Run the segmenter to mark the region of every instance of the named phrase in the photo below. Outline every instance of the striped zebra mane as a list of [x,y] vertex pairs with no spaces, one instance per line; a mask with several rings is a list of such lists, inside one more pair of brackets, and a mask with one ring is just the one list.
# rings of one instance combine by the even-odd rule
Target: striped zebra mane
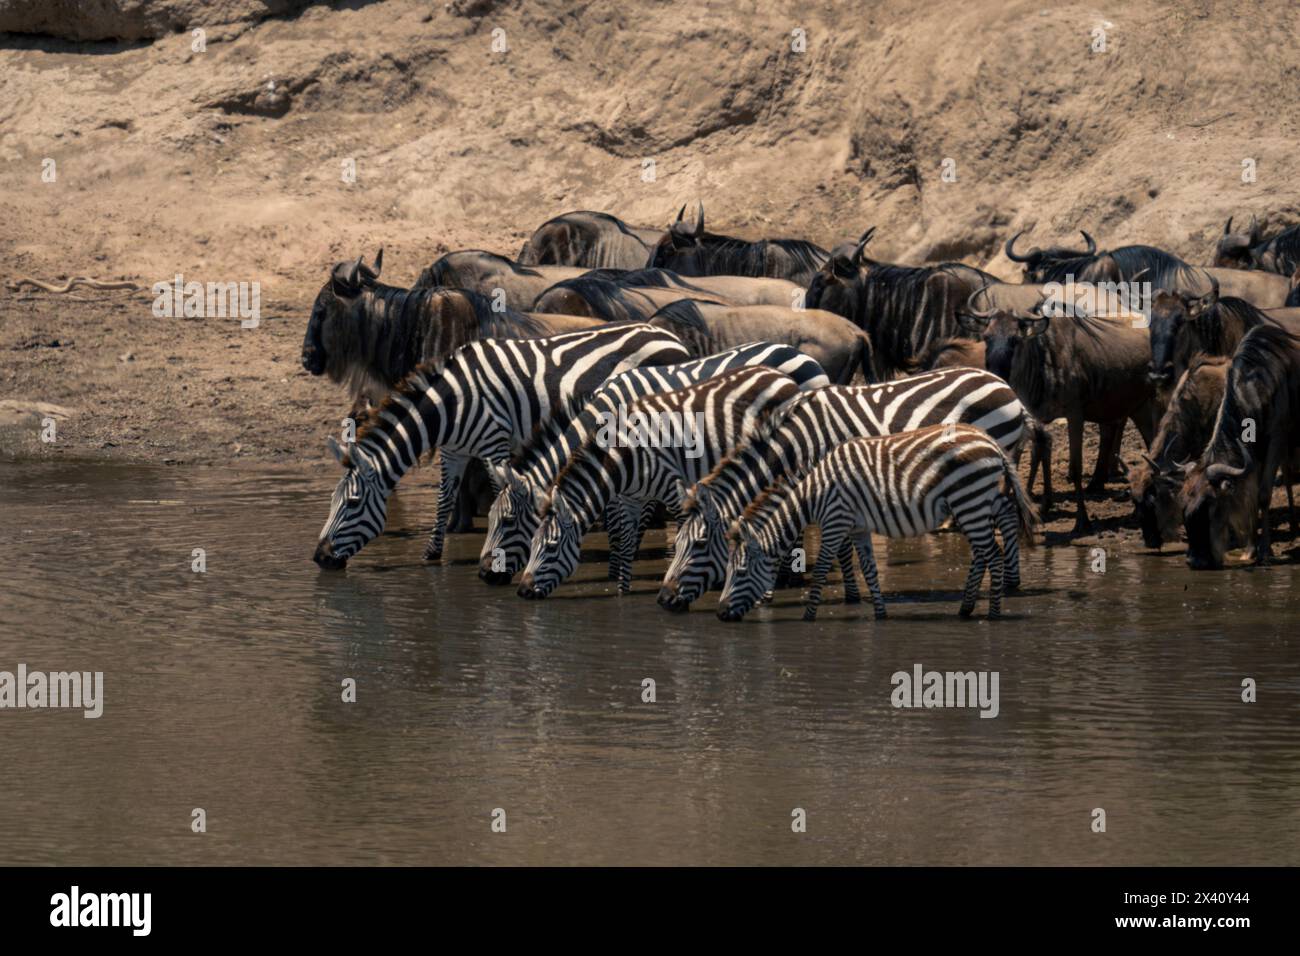
[[519,450],[510,457],[509,464],[514,470],[521,473],[530,470],[541,461],[544,454],[550,447],[562,439],[570,427],[579,417],[593,397],[587,394],[575,394],[564,398],[548,418],[534,424],[528,437]]
[[367,418],[358,431],[356,440],[359,444],[375,431],[386,431],[387,425],[383,413],[397,414],[392,407],[399,404],[399,397],[413,403],[428,390],[433,379],[442,374],[444,366],[443,361],[431,361],[417,366],[395,385],[378,408],[371,410]]
[[778,479],[775,483],[766,488],[747,505],[744,511],[732,524],[728,533],[728,540],[733,543],[737,543],[747,528],[751,536],[756,536],[762,531],[762,526],[771,521],[779,509],[794,493],[794,486],[782,479]]

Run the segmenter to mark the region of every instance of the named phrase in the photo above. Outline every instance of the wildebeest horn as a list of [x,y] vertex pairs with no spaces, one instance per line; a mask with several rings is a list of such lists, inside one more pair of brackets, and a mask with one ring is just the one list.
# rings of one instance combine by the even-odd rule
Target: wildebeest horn
[[1005,252],[1008,258],[1012,261],[1021,263],[1029,261],[1029,256],[1020,256],[1016,254],[1013,247],[1016,240],[1023,234],[1024,230],[1009,238],[1005,246]]
[[1252,246],[1259,241],[1259,228],[1256,216],[1252,214],[1251,223],[1249,233],[1249,241]]
[[984,293],[988,287],[987,283],[970,294],[967,301],[966,306],[967,313],[973,317],[986,320],[992,317],[996,309],[989,309],[982,312],[975,309],[974,302],[976,297]]
[[1234,217],[1230,216],[1225,225],[1223,233],[1226,236],[1231,234],[1231,229],[1233,218]]
[[684,203],[678,214],[675,221],[679,222],[683,220],[684,212],[686,207]]
[[870,241],[877,227],[873,226],[865,231],[860,238],[852,257],[851,261],[856,265],[861,263],[867,245]]
[[698,218],[695,231],[696,236],[703,236],[705,227],[705,218],[702,200],[698,206]]
[[1206,480],[1212,483],[1216,482],[1225,478],[1235,478],[1240,476],[1245,473],[1246,468],[1242,467],[1236,467],[1221,463],[1214,463],[1207,467],[1205,474]]
[[383,252],[383,247],[380,247],[375,258],[372,271],[374,276],[378,278],[382,270]]
[[1081,233],[1087,244],[1087,255],[1091,256],[1096,253],[1096,244],[1092,237],[1085,231],[1081,230]]
[[1161,470],[1161,466],[1152,458],[1147,453],[1142,453],[1141,456],[1152,468],[1158,472]]

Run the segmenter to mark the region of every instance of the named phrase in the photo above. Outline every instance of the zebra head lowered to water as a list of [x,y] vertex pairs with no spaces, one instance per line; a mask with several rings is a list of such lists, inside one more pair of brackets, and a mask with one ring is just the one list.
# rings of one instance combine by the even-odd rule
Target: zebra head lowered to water
[[852,541],[869,587],[877,620],[886,616],[870,535],[909,537],[936,530],[949,520],[970,540],[973,557],[959,614],[971,615],[986,568],[990,575],[989,617],[1000,617],[1005,562],[993,532],[1009,513],[1026,545],[1032,543],[1032,510],[1014,468],[999,445],[981,429],[954,423],[883,436],[855,439],[836,447],[795,485],[775,484],[756,499],[729,530],[730,552],[717,616],[724,621],[738,621],[774,586],[780,558],[801,543],[804,527],[813,523],[821,528],[821,546],[805,605],[804,620],[814,620],[830,568],[845,541]]
[[387,497],[398,482],[424,455],[440,449],[443,455],[438,518],[429,548],[441,552],[443,534],[465,465],[472,457],[501,465],[557,409],[594,390],[611,375],[642,364],[669,364],[689,358],[686,348],[671,333],[643,324],[608,326],[540,339],[492,339],[475,342],[456,351],[444,364],[420,365],[387,399],[341,460],[347,469],[339,485],[315,554],[322,567],[337,568],[383,530],[383,511],[373,506],[373,495],[349,493],[358,483]]
[[[888,434],[940,423],[967,423],[986,430],[1008,452],[1016,449],[1027,431],[1025,410],[1013,390],[1002,380],[983,369],[951,368],[867,386],[833,386],[799,395],[769,427],[738,448],[699,484],[684,502],[671,562],[659,593],[659,603],[668,610],[683,611],[706,591],[721,586],[727,559],[725,530],[763,490],[783,476],[788,482],[797,479],[839,444],[858,437]],[[1009,579],[1016,580],[1014,527],[1006,527]]]

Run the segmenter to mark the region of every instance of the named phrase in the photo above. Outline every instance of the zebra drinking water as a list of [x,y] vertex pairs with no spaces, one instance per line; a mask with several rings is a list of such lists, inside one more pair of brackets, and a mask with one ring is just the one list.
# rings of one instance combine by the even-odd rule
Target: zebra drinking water
[[950,519],[971,543],[973,558],[959,614],[965,618],[972,614],[986,568],[990,574],[989,619],[1000,617],[1004,563],[993,532],[1003,510],[1009,510],[1027,544],[1032,543],[1032,508],[1013,466],[997,442],[981,429],[955,423],[878,437],[856,439],[838,446],[795,485],[778,484],[768,489],[730,526],[730,552],[717,616],[724,621],[737,621],[773,587],[780,558],[802,540],[803,528],[812,523],[821,528],[821,547],[812,576],[814,581],[805,601],[804,620],[814,620],[830,566],[846,538],[853,541],[872,599],[877,620],[886,614],[871,542],[872,532],[892,537],[911,537],[935,530]]
[[551,414],[580,395],[592,392],[610,376],[639,365],[677,363],[690,358],[685,348],[673,334],[645,324],[626,324],[538,339],[480,340],[455,351],[445,364],[420,365],[384,402],[371,424],[344,450],[331,439],[329,443],[346,470],[333,495],[330,512],[319,539],[314,559],[323,568],[337,569],[384,529],[388,497],[403,475],[428,451],[443,450],[438,518],[425,556],[440,556],[446,524],[467,459],[475,457],[500,464]]
[[[659,603],[671,611],[684,611],[702,592],[721,586],[727,561],[726,528],[759,493],[782,477],[794,481],[841,443],[855,438],[900,432],[940,423],[966,423],[985,430],[1007,452],[1016,449],[1026,433],[1024,408],[1007,383],[983,369],[951,368],[867,386],[833,386],[798,396],[766,430],[762,430],[700,482],[684,502],[671,562],[660,590]],[[1003,528],[1009,587],[1019,580],[1015,523],[1004,518]]]
[[[538,522],[536,503],[575,449],[598,427],[602,413],[611,413],[645,395],[678,389],[736,368],[765,366],[789,375],[802,390],[823,387],[830,381],[818,363],[791,346],[757,341],[678,365],[634,368],[608,380],[581,409],[556,415],[507,466],[495,469],[495,477],[501,489],[489,513],[487,534],[480,556],[480,578],[491,584],[507,584],[525,563]],[[630,581],[630,568],[621,568],[616,557],[622,549],[610,524],[618,522],[616,508],[606,513],[606,525],[611,534],[611,578]],[[631,550],[634,555],[638,542],[632,541]]]

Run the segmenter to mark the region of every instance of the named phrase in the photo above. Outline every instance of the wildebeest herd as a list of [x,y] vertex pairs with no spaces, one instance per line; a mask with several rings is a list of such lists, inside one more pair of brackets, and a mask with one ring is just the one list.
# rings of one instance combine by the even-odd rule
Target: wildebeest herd
[[[356,439],[330,445],[344,468],[314,555],[321,568],[338,569],[384,529],[388,499],[405,472],[436,451],[440,458],[439,503],[425,558],[439,560],[447,533],[469,531],[483,491],[492,489],[479,575],[488,584],[518,583],[520,597],[544,598],[577,568],[583,534],[600,523],[610,537],[610,577],[626,593],[643,531],[659,512],[677,527],[658,603],[675,612],[720,587],[719,617],[733,621],[801,570],[804,528],[821,528],[804,615],[812,619],[832,566],[843,569],[846,601],[858,602],[855,554],[878,617],[885,615],[870,536],[908,537],[950,526],[968,538],[973,555],[960,612],[969,616],[987,571],[990,617],[999,613],[1003,589],[1019,584],[1019,546],[1031,544],[1036,517],[1015,466],[1023,446],[1031,449],[1030,488],[1042,468],[1041,516],[1052,510],[1049,422],[1066,419],[1076,535],[1089,531],[1082,462],[1084,423],[1099,426],[1098,457],[1087,491],[1098,491],[1122,468],[1145,543],[1156,548],[1183,532],[1192,569],[1220,568],[1230,549],[1245,546],[1261,564],[1270,558],[1269,501],[1280,471],[1290,499],[1291,463],[1300,435],[1300,226],[1264,240],[1254,219],[1244,235],[1226,225],[1209,267],[1196,266],[1155,247],[1136,245],[1100,251],[1085,231],[1083,247],[1017,248],[1021,235],[1008,238],[1005,254],[1023,267],[1023,283],[1009,283],[960,262],[913,266],[878,261],[867,252],[875,230],[830,251],[796,238],[749,241],[705,231],[703,205],[690,220],[683,208],[667,229],[633,227],[605,213],[573,212],[548,220],[529,238],[515,260],[480,250],[448,253],[423,271],[411,289],[381,283],[382,259],[337,264],[315,300],[303,346],[303,366],[349,388]],[[1128,466],[1118,459],[1123,430],[1131,420],[1148,450]],[[1120,310],[1095,289],[1141,290]]]

